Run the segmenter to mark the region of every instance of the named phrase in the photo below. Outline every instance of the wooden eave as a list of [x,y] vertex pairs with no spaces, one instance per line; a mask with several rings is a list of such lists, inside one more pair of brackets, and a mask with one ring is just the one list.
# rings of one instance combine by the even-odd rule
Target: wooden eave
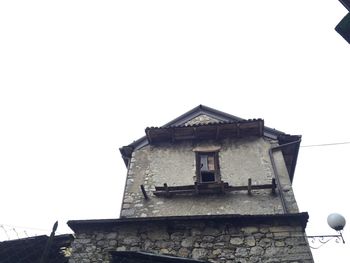
[[[196,138],[198,139],[209,135],[214,139],[227,138],[234,137],[235,132],[237,138],[241,136],[239,133],[243,127],[241,125],[236,131],[233,123],[240,124],[238,123],[247,122],[246,120],[238,117],[203,105],[200,105],[187,112],[167,123],[159,128],[146,128],[146,135],[126,146],[124,146],[119,149],[126,166],[128,166],[133,151],[141,148],[151,143],[162,142],[173,142],[177,140],[184,140],[187,136],[187,139]],[[260,133],[262,133],[264,137],[274,140],[278,140],[279,145],[293,141],[299,140],[302,136],[293,136],[272,128],[262,125]],[[290,178],[293,180],[294,172],[298,154],[300,143],[283,148],[282,152],[286,162]],[[194,118],[204,114],[221,122],[212,125],[220,126],[215,131],[216,133],[214,137],[214,130],[210,130],[210,128],[204,128],[204,131],[201,131],[201,125],[184,127],[183,125]],[[244,136],[249,134],[249,129],[243,125]],[[257,132],[254,128],[251,133]],[[172,129],[177,129],[176,132],[172,131]],[[163,129],[159,131],[154,131],[157,129]],[[152,138],[157,139],[152,142]],[[181,127],[185,129],[179,129]]]
[[147,139],[149,144],[152,144],[164,142],[173,142],[185,140],[217,140],[229,138],[237,138],[251,136],[259,136],[259,137],[264,135],[264,121],[261,119],[255,119],[253,120],[240,121],[232,122],[226,122],[214,123],[202,125],[183,126],[175,127],[152,127],[145,130]]

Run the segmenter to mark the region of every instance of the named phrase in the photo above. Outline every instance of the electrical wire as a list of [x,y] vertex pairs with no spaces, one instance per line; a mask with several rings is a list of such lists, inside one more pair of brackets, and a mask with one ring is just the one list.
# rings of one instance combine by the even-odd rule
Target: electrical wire
[[350,141],[346,141],[346,142],[328,143],[320,144],[306,145],[302,145],[299,147],[308,148],[315,147],[330,146],[339,145],[350,144]]

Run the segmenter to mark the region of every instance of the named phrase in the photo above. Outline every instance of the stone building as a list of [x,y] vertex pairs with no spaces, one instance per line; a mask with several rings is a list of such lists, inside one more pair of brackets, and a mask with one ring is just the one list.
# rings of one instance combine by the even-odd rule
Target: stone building
[[200,105],[161,127],[146,128],[145,136],[120,149],[121,154],[127,168],[127,177],[121,211],[119,219],[85,220],[76,220],[67,222],[75,232],[76,237],[70,263],[81,262],[221,262],[227,263],[262,262],[314,262],[304,232],[309,214],[299,212],[292,189],[292,183],[300,144],[301,136],[289,135],[277,130],[265,127],[262,119],[245,120],[205,106]]

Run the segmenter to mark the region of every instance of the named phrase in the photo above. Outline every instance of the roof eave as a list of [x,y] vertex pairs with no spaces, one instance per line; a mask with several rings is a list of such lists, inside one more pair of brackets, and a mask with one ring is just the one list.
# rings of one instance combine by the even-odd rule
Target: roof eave
[[309,216],[307,212],[303,212],[301,213],[277,214],[267,214],[249,215],[233,214],[211,215],[203,215],[181,216],[153,217],[124,218],[116,219],[85,220],[71,220],[67,222],[68,226],[75,232],[80,231],[96,230],[97,229],[105,230],[122,225],[150,223],[153,222],[157,224],[164,222],[172,224],[179,221],[189,222],[190,221],[199,221],[203,220],[210,221],[212,220],[217,221],[228,221],[240,225],[264,224],[272,221],[289,224],[293,222],[299,224],[304,230],[307,224]]
[[[160,127],[170,127],[180,125],[182,125],[188,121],[202,114],[204,114],[208,116],[219,120],[224,122],[227,121],[245,121],[245,119],[214,109],[204,105],[199,105],[169,122]],[[131,158],[131,154],[127,155],[123,154],[123,149],[126,147],[131,147],[135,150],[139,149],[147,145],[148,145],[148,141],[147,136],[143,136],[129,145],[121,147],[120,151],[126,167],[128,166],[128,159]],[[284,135],[286,133],[264,126],[264,136],[268,138],[276,140],[280,135]]]

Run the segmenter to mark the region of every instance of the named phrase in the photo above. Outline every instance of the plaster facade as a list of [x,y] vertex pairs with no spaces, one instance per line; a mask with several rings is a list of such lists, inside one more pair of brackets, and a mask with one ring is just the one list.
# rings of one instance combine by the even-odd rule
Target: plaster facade
[[[134,151],[128,168],[127,179],[121,212],[121,217],[144,217],[190,215],[231,214],[278,214],[283,212],[280,195],[283,194],[287,200],[288,212],[293,213],[298,212],[287,170],[281,152],[275,152],[273,157],[277,166],[282,188],[274,196],[269,189],[253,190],[252,195],[248,195],[246,191],[231,192],[224,194],[192,195],[165,197],[158,197],[152,194],[156,186],[163,186],[164,182],[169,186],[192,185],[196,182],[196,163],[194,149],[198,147],[213,146],[219,147],[219,160],[221,180],[235,186],[247,185],[249,177],[253,184],[269,184],[274,176],[268,149],[276,145],[275,141],[262,137],[247,137],[249,138],[228,139],[217,141],[196,142],[186,141],[174,144],[166,143],[158,145],[149,145]],[[146,201],[140,189],[140,185],[144,185],[145,190],[150,198]]]

